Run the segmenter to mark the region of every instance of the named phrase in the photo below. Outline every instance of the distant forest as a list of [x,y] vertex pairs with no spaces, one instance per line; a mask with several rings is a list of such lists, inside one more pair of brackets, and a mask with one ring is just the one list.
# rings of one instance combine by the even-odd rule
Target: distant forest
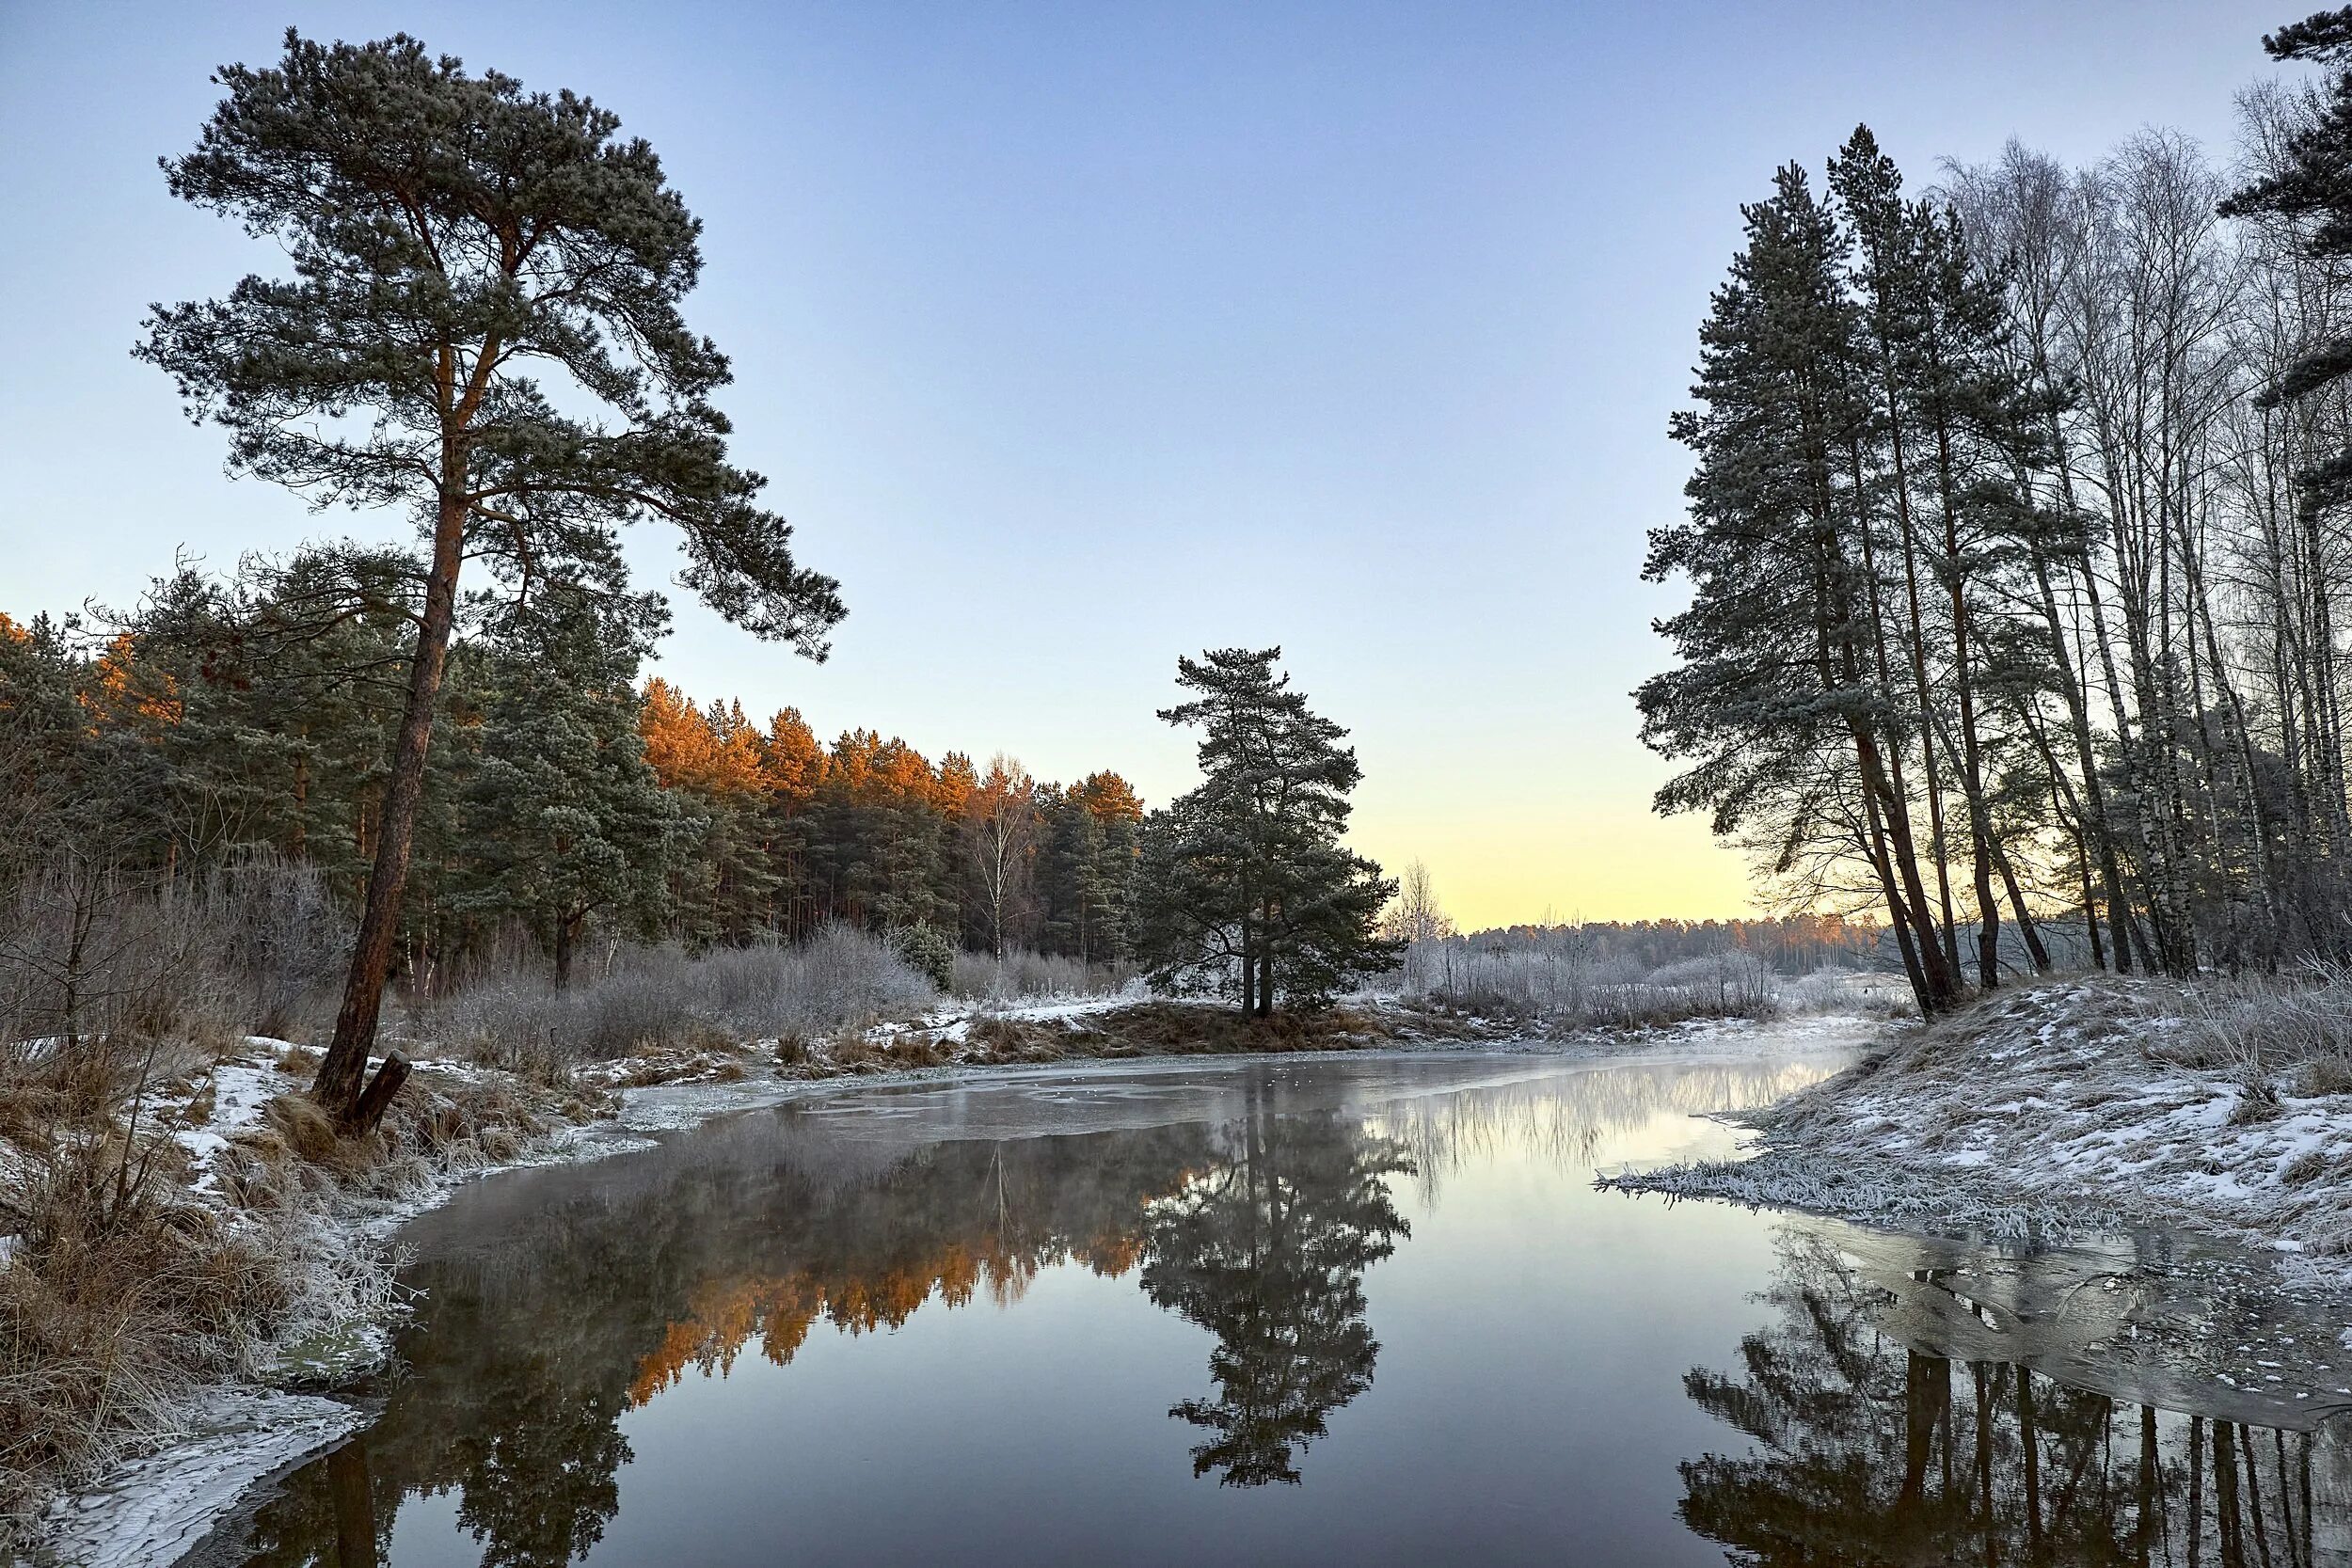
[[1779,974],[1804,975],[1825,967],[1869,968],[1879,964],[1884,928],[1873,916],[1802,913],[1776,917],[1522,925],[1485,929],[1450,939],[1471,948],[1502,951],[1539,949],[1589,961],[1598,968],[1648,972],[1691,959],[1733,953],[1747,953]]

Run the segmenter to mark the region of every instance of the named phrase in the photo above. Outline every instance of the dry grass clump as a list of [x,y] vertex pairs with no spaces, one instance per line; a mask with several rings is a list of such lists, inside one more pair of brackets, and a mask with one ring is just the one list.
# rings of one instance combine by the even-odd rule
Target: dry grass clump
[[397,1200],[423,1190],[440,1176],[511,1163],[566,1125],[579,1125],[611,1113],[614,1102],[606,1091],[472,1077],[434,1070],[429,1064],[413,1076],[375,1133],[363,1137],[338,1136],[330,1119],[305,1093],[281,1094],[265,1105],[261,1124],[236,1134],[217,1163],[223,1190],[241,1208],[263,1212],[341,1198]]
[[285,1256],[191,1198],[182,1181],[185,1155],[161,1128],[117,1121],[106,1052],[92,1049],[8,1063],[0,1100],[8,1109],[0,1140],[0,1229],[13,1238],[0,1270],[0,1546],[25,1531],[49,1488],[89,1476],[128,1449],[171,1433],[180,1403],[197,1381],[236,1369],[294,1291]]
[[2296,971],[2280,976],[2210,981],[2186,991],[2184,1009],[2187,1022],[2163,1057],[2185,1066],[2233,1069],[2250,1083],[2266,1083],[2273,1074],[2292,1069],[2307,1083],[2345,1086],[2313,1088],[2312,1093],[2342,1093],[2352,1087],[2352,966],[2314,959]]
[[2303,1064],[2296,1082],[2296,1093],[2304,1097],[2352,1095],[2352,1059],[2330,1056],[2314,1058]]
[[222,1225],[204,1210],[184,1208],[151,1213],[116,1205],[103,1195],[56,1185],[31,1198],[42,1224],[0,1271],[0,1513],[20,1528],[48,1488],[89,1477],[121,1452],[172,1433],[180,1403],[198,1381],[236,1370],[265,1326],[291,1299],[285,1261],[251,1236]]

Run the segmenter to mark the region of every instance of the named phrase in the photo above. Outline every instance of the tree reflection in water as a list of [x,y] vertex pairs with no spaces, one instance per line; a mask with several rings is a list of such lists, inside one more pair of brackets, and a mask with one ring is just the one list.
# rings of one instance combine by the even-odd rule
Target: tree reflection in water
[[1153,1303],[1214,1332],[1219,1340],[1209,1360],[1218,1397],[1183,1402],[1170,1413],[1215,1434],[1191,1449],[1195,1475],[1216,1471],[1222,1484],[1242,1486],[1300,1481],[1292,1452],[1327,1434],[1327,1416],[1370,1386],[1378,1346],[1364,1317],[1363,1271],[1391,1253],[1410,1228],[1391,1202],[1385,1178],[1414,1171],[1402,1145],[1329,1114],[1273,1117],[1253,1090],[1250,1111],[1237,1128],[1225,1129],[1226,1157],[1148,1211],[1143,1287]]
[[1949,1360],[1882,1337],[1874,1323],[1890,1298],[1860,1278],[1829,1239],[1806,1227],[1783,1229],[1780,1281],[1766,1298],[1778,1309],[1777,1321],[1743,1339],[1737,1371],[1691,1370],[1684,1381],[1690,1399],[1752,1441],[1752,1451],[1684,1462],[1682,1516],[1691,1528],[1727,1546],[1733,1562],[1758,1565],[1983,1563],[2169,1564],[2296,1568],[2345,1560],[2340,1498],[2345,1452],[2332,1436],[2180,1415],[2057,1384],[2018,1365]]
[[[559,1568],[597,1547],[619,1509],[627,1417],[689,1378],[724,1378],[746,1354],[788,1365],[823,1325],[856,1336],[983,1300],[1016,1301],[1042,1270],[1076,1265],[1104,1277],[1136,1277],[1152,1303],[1213,1335],[1204,1381],[1113,1392],[1153,1426],[1145,1453],[1190,1446],[1193,1475],[1244,1489],[1300,1481],[1311,1447],[1371,1384],[1380,1348],[1367,1316],[1365,1273],[1410,1234],[1391,1190],[1431,1183],[1479,1151],[1585,1176],[1595,1129],[1646,1126],[1679,1093],[1671,1075],[1644,1069],[1365,1104],[1267,1073],[1196,1102],[1202,1114],[1154,1125],[1139,1114],[1109,1130],[977,1136],[816,1106],[723,1123],[599,1166],[518,1173],[478,1189],[414,1228],[426,1296],[379,1418],[358,1441],[298,1473],[203,1560],[370,1568],[391,1561],[394,1518],[411,1499],[436,1496],[494,1568]],[[1854,1264],[1858,1232],[1784,1222],[1772,1322],[1744,1339],[1736,1367],[1688,1373],[1687,1395],[1743,1438],[1681,1465],[1683,1521],[1743,1564],[2185,1563],[2200,1568],[2312,1568],[2352,1561],[2340,1534],[2352,1471],[2336,1438],[2143,1409],[1999,1363],[1996,1352],[1943,1338],[1922,1305],[1891,1311],[1926,1243],[1886,1244],[1867,1270]],[[1566,1424],[1619,1423],[1623,1411],[1569,1409]],[[1637,1421],[1629,1443],[1666,1436]]]
[[511,1212],[492,1212],[471,1242],[430,1250],[414,1275],[426,1293],[383,1416],[362,1439],[303,1469],[252,1517],[237,1548],[251,1567],[387,1561],[393,1520],[405,1497],[448,1492],[486,1568],[560,1568],[594,1548],[619,1507],[618,1470],[632,1458],[620,1418],[692,1372],[723,1377],[747,1347],[787,1365],[819,1321],[850,1335],[901,1325],[923,1306],[1016,1301],[1041,1269],[1073,1261],[1107,1277],[1140,1272],[1153,1301],[1219,1336],[1209,1365],[1220,1395],[1172,1411],[1220,1434],[1195,1453],[1196,1469],[1239,1485],[1297,1478],[1291,1452],[1324,1432],[1326,1415],[1368,1386],[1377,1347],[1365,1323],[1360,1274],[1407,1231],[1382,1181],[1412,1168],[1399,1146],[1327,1111],[1278,1116],[1254,1090],[1242,1119],[1067,1136],[933,1143],[886,1156],[755,1117],[601,1169],[511,1178]]

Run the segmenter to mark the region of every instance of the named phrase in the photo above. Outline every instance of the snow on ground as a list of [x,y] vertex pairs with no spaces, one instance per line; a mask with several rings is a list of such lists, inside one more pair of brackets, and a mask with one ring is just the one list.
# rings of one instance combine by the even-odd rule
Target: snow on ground
[[[221,1063],[211,1069],[208,1085],[213,1108],[201,1123],[178,1129],[172,1136],[190,1155],[192,1191],[210,1194],[218,1179],[213,1164],[235,1133],[259,1126],[268,1101],[299,1085],[299,1081],[279,1070],[278,1055],[287,1048],[283,1042],[254,1036],[246,1042],[253,1053],[244,1058]],[[200,1102],[206,1089],[199,1087],[197,1102]]]
[[1809,1210],[1896,1225],[1976,1224],[2006,1236],[2038,1228],[2098,1231],[2134,1223],[2182,1223],[2304,1258],[2315,1275],[2352,1284],[2352,1095],[2300,1095],[2286,1081],[2259,1082],[2239,1069],[2182,1065],[2185,1032],[2177,990],[2103,977],[2039,986],[2001,996],[1937,1027],[1900,1035],[1886,1052],[1758,1117],[1762,1148],[1747,1162],[1630,1175],[1616,1183],[1631,1188]]

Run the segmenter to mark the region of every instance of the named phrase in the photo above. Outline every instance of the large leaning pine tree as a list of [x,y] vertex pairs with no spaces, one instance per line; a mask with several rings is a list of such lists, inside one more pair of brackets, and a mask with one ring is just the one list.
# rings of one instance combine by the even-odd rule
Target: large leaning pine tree
[[1377,936],[1375,922],[1396,887],[1375,863],[1341,845],[1360,768],[1341,727],[1312,711],[1275,667],[1281,650],[1220,649],[1179,660],[1178,682],[1193,698],[1159,715],[1170,723],[1199,727],[1202,784],[1147,820],[1138,879],[1136,948],[1153,982],[1168,990],[1222,989],[1235,995],[1245,1014],[1270,1016],[1278,997],[1294,1007],[1318,1009],[1353,980],[1389,968],[1402,945]]
[[404,35],[362,45],[316,43],[290,30],[277,67],[224,67],[215,79],[227,92],[190,154],[163,166],[174,195],[223,214],[286,250],[292,276],[247,276],[221,299],[153,309],[138,354],[174,375],[191,413],[230,432],[231,470],[290,485],[314,501],[411,511],[428,546],[405,705],[381,803],[365,904],[335,1033],[312,1092],[347,1129],[370,1124],[400,1080],[395,1063],[369,1085],[365,1072],[392,958],[434,719],[467,561],[479,559],[517,596],[556,581],[611,594],[624,582],[616,528],[656,518],[678,528],[690,563],[682,579],[729,620],[818,657],[842,609],[833,581],[794,563],[787,523],[756,503],[762,479],[727,462],[728,422],[708,400],[730,377],[726,358],[685,325],[678,307],[700,273],[699,228],[644,141],[621,139],[617,117],[573,93],[532,92],[496,71],[477,76]]

